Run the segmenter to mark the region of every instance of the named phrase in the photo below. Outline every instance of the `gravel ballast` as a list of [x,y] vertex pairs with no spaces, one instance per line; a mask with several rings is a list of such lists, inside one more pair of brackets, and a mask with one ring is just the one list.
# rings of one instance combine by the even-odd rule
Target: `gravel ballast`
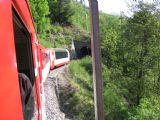
[[56,87],[58,83],[57,84],[58,79],[65,79],[62,74],[64,74],[65,70],[69,67],[68,66],[65,66],[61,67],[51,71],[45,84],[44,90],[45,94],[46,110],[46,120],[66,120],[65,118],[65,114],[61,112],[60,107],[58,100],[58,96],[57,98],[58,95],[56,94],[57,90],[57,87]]

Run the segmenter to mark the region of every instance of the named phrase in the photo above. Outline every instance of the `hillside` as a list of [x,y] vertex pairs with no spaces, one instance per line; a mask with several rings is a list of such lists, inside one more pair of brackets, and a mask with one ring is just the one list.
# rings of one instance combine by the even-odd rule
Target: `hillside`
[[45,39],[41,39],[41,43],[46,47],[59,47],[70,48],[72,41],[73,40],[85,41],[89,41],[89,34],[82,28],[78,26],[74,25],[64,26],[56,25],[52,25],[50,30],[49,30]]

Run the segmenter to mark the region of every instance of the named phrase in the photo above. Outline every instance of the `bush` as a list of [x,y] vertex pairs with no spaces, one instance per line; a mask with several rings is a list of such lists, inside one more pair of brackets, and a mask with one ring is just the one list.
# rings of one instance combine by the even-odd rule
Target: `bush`
[[160,97],[158,96],[153,96],[155,97],[147,98],[143,98],[141,101],[139,106],[133,110],[132,115],[130,112],[130,115],[129,120],[160,120]]
[[76,120],[93,120],[94,118],[94,110],[93,93],[92,81],[91,72],[92,70],[91,59],[88,57],[81,60],[73,61],[72,61],[69,67],[70,73],[70,77],[69,79],[71,83],[71,86],[77,89],[76,91],[73,95],[71,99],[73,100],[69,102],[72,103],[72,107],[69,109],[71,110],[73,115]]

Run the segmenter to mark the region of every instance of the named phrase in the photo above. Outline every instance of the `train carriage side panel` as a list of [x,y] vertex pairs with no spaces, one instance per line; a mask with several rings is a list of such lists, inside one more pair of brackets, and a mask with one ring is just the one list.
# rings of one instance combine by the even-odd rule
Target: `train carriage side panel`
[[[1,79],[0,96],[1,101],[0,104],[0,108],[2,112],[0,114],[0,119],[5,120],[15,119],[16,120],[23,120],[24,116],[23,115],[21,98],[20,91],[18,75],[18,73],[22,65],[19,63],[17,63],[17,59],[19,59],[15,56],[21,54],[21,59],[24,60],[22,52],[18,50],[21,49],[22,51],[22,47],[18,45],[19,43],[23,44],[24,40],[23,42],[25,36],[22,33],[27,33],[23,28],[23,32],[21,31],[21,27],[24,27],[21,25],[17,24],[18,27],[14,27],[17,25],[15,23],[13,26],[13,7],[17,13],[17,15],[21,20],[29,34],[28,39],[30,43],[27,43],[27,45],[31,46],[26,49],[31,51],[25,53],[30,54],[30,57],[26,57],[31,61],[27,64],[33,65],[33,70],[31,73],[31,68],[29,73],[27,74],[32,74],[33,78],[35,81],[33,84],[33,96],[35,100],[35,107],[40,111],[37,111],[38,115],[36,119],[37,119],[41,120],[43,115],[42,106],[41,108],[43,99],[41,96],[40,83],[41,76],[40,75],[40,64],[39,66],[40,58],[39,60],[38,42],[32,18],[28,4],[26,0],[1,0],[0,3],[0,45],[1,51],[0,49],[0,54],[2,57],[0,61],[0,81]],[[20,35],[24,36],[22,41],[20,41]],[[15,45],[19,47],[15,48]],[[31,57],[33,57],[33,62],[31,58]],[[20,30],[21,34],[18,33]],[[16,43],[14,42],[17,41]]]
[[37,110],[36,110],[37,115],[37,119],[41,120],[43,116],[42,113],[43,113],[42,110],[42,98],[40,92],[41,94],[40,85],[40,80],[41,78],[39,70],[39,63],[38,65],[39,59],[38,52],[37,48],[38,42],[36,34],[34,27],[33,21],[32,18],[29,7],[27,1],[23,0],[13,0],[13,6],[17,12],[17,13],[25,26],[29,33],[31,37],[32,50],[33,60],[34,68],[35,70],[33,71],[35,74],[33,90],[34,94],[34,99],[36,106],[35,106]]
[[38,104],[37,105],[39,111],[38,112],[38,116],[37,116],[39,120],[44,119],[45,119],[45,114],[43,109],[44,107],[44,101],[45,103],[44,98],[43,91],[42,87],[43,87],[41,83],[43,78],[42,70],[43,70],[41,55],[41,52],[39,48],[39,44],[37,39],[36,32],[34,28],[34,24],[33,19],[31,15],[31,13],[28,2],[25,0],[13,0],[13,2],[16,7],[17,11],[19,11],[19,14],[23,21],[29,31],[33,36],[32,42],[33,50],[34,63],[35,73],[35,90],[37,91],[35,91],[37,95]]
[[0,50],[1,48],[0,53],[1,58],[0,61],[0,82],[1,80],[0,89],[0,112],[1,110],[0,116],[0,120],[13,120],[11,119],[19,120],[23,120],[23,116],[21,104],[21,100],[20,96],[18,76],[17,69],[15,52],[14,39],[13,31],[12,16],[12,10],[11,1],[9,0],[0,0]]

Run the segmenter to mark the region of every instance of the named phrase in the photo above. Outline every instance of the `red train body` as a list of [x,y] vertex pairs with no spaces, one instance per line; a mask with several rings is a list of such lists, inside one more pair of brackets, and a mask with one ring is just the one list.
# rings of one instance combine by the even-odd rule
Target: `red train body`
[[[31,13],[27,0],[0,0],[0,53],[1,57],[0,62],[0,82],[1,80],[0,89],[0,120],[15,120],[32,119],[43,120],[45,119],[45,107],[44,88],[44,84],[50,69],[53,69],[56,65],[56,67],[68,63],[69,61],[69,52],[67,52],[68,58],[61,60],[58,65],[55,56],[56,52],[52,49],[46,49],[39,44],[38,38],[35,30],[34,23],[32,18]],[[24,83],[27,82],[27,85]],[[22,80],[21,82],[20,77]]]
[[68,50],[63,48],[54,48],[49,50],[51,50],[50,59],[51,57],[51,61],[52,65],[51,63],[51,69],[56,68],[54,67],[59,67],[69,63],[70,61],[70,55]]

